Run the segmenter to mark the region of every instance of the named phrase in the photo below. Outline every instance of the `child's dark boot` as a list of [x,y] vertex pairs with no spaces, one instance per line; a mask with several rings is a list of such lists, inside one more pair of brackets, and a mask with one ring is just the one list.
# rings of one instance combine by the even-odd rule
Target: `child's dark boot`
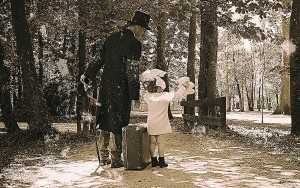
[[159,164],[160,168],[163,168],[168,166],[167,162],[166,164],[165,161],[164,157],[159,157]]
[[151,161],[152,167],[156,167],[160,164],[159,163],[157,159],[157,157],[151,157]]

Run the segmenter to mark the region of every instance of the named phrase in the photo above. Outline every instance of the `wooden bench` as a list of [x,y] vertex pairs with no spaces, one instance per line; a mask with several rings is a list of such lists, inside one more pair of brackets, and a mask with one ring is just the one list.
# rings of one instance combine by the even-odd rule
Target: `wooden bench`
[[191,108],[195,110],[191,110],[195,112],[199,111],[195,115],[193,114],[187,114],[185,111],[182,116],[185,121],[191,124],[203,125],[207,127],[220,127],[222,133],[225,133],[226,129],[226,97],[223,97],[219,98],[207,98],[202,100],[188,101],[181,101],[180,105],[186,108]]

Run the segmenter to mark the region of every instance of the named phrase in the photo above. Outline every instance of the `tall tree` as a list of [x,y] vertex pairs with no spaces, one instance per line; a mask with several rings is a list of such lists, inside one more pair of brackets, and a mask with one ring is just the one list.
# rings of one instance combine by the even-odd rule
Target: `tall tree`
[[[274,112],[274,114],[290,114],[291,107],[290,106],[290,76],[288,72],[289,71],[282,71],[280,75],[281,75],[281,84],[282,82],[280,93],[280,100],[278,105]],[[286,16],[282,16],[282,33],[285,40],[285,41],[289,41],[289,35],[290,25],[289,20]],[[289,59],[289,54],[285,51],[283,51],[282,54],[282,58],[283,66],[288,68],[290,60]],[[282,0],[283,5],[284,9],[290,9],[291,4],[291,0]]]
[[9,86],[10,82],[10,75],[9,70],[4,64],[4,49],[2,43],[0,43],[0,106],[1,106],[4,124],[7,129],[7,134],[12,134],[17,133],[20,129],[15,119],[14,113],[13,113],[10,95],[10,90]]
[[217,38],[218,40],[217,19],[217,7],[216,0],[202,0],[201,3],[201,24],[200,59],[200,67],[198,81],[198,98],[201,99],[211,97],[213,98],[218,96],[217,92],[216,83],[216,75],[217,53],[218,43]]
[[[78,52],[79,58],[78,66],[77,85],[77,103],[76,107],[77,123],[77,133],[81,132],[81,116],[83,111],[85,111],[86,106],[85,99],[86,101],[86,96],[83,85],[80,81],[80,76],[84,74],[86,63],[86,35],[85,28],[87,24],[86,15],[86,5],[87,1],[80,1],[79,6],[79,23],[80,27],[79,34],[79,48]],[[87,126],[84,122],[84,131],[86,131],[86,126]]]
[[43,66],[44,49],[44,45],[43,36],[41,32],[39,30],[38,35],[39,51],[38,49],[39,53],[38,52],[39,63],[39,69],[38,76],[40,85],[43,86],[43,75],[44,77],[43,72],[44,72],[43,69],[44,69]]
[[[166,26],[167,16],[166,4],[165,0],[159,0],[159,3],[161,7],[162,7],[160,12],[159,13],[157,21],[157,57],[156,68],[166,71],[168,70],[168,66],[167,66],[165,54],[166,48],[166,32],[167,24]],[[166,90],[170,90],[169,89],[168,75],[166,73],[166,77],[164,79],[166,83]]]
[[300,9],[300,4],[298,0],[293,0],[291,16],[290,23],[290,36],[292,44],[295,45],[295,52],[292,53],[290,59],[290,82],[291,106],[292,104],[291,108],[292,130],[292,134],[299,136],[300,134],[300,118],[299,114],[300,110],[300,81],[299,83],[300,77],[300,13],[299,15]]
[[225,53],[226,73],[226,89],[225,93],[226,91],[225,97],[226,95],[226,112],[232,111],[231,110],[230,102],[231,100],[230,90],[229,87],[230,89],[229,78],[229,64],[227,54],[227,48]]
[[[195,83],[195,59],[196,51],[197,27],[197,12],[195,6],[195,0],[193,0],[192,3],[193,8],[192,9],[190,15],[189,35],[188,44],[188,53],[187,72],[187,76],[190,78],[191,82]],[[187,96],[187,100],[190,101],[196,100],[195,99],[195,94],[192,94]],[[188,108],[187,111],[188,114],[194,114],[194,108]]]
[[49,115],[46,103],[43,97],[41,86],[38,81],[34,59],[33,55],[33,51],[30,32],[29,30],[25,12],[25,0],[11,0],[11,7],[13,28],[15,33],[16,40],[17,46],[17,52],[21,68],[22,73],[22,77],[24,85],[24,93],[28,115],[28,120],[29,128],[35,129],[39,129],[43,131],[51,127],[51,124],[49,119]]
[[[166,1],[164,0],[159,0],[160,7],[162,7],[160,12],[159,13],[158,17],[157,30],[157,51],[156,49],[157,55],[157,61],[155,67],[161,70],[168,72],[168,64],[167,66],[165,54],[166,48],[166,36],[167,20],[167,16]],[[169,79],[168,73],[164,76],[163,80],[164,80],[166,84],[166,88],[165,91],[169,91],[170,88]],[[173,117],[172,113],[171,112],[170,106],[169,104],[168,112],[169,118],[172,119]]]

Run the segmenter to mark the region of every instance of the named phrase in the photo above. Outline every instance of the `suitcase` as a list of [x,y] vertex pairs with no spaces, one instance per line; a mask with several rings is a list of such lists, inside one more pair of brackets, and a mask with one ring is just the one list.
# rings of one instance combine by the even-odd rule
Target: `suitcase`
[[146,126],[142,124],[129,124],[128,126],[123,128],[122,133],[123,142],[122,140],[123,148],[123,150],[124,168],[128,170],[141,170],[148,166],[151,162],[150,150],[149,149],[150,141]]

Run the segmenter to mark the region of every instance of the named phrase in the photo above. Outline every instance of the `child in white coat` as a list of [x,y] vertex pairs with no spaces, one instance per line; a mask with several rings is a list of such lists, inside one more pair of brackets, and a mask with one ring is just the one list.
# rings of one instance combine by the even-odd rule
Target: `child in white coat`
[[[148,106],[148,115],[147,119],[148,129],[148,133],[150,137],[150,150],[152,167],[160,166],[161,168],[169,166],[165,161],[164,157],[165,149],[165,134],[173,132],[172,131],[168,116],[168,106],[171,101],[176,101],[181,99],[186,95],[194,93],[194,83],[190,82],[188,77],[184,77],[178,80],[180,84],[179,89],[175,92],[163,92],[166,86],[164,81],[161,78],[167,73],[158,69],[152,69],[144,72],[141,76],[141,80],[145,88],[149,92],[145,94],[144,99]],[[159,159],[158,161],[155,152],[156,146],[158,146],[158,151]]]

